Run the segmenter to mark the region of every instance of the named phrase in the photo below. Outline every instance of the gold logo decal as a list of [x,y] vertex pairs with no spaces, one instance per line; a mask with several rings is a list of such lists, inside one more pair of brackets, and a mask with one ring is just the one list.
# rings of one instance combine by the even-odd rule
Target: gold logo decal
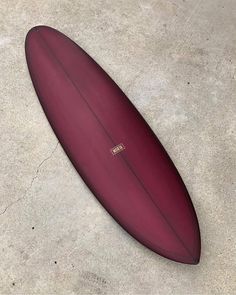
[[119,153],[125,149],[125,146],[121,143],[117,145],[110,149],[110,150],[113,156],[114,155],[115,155]]

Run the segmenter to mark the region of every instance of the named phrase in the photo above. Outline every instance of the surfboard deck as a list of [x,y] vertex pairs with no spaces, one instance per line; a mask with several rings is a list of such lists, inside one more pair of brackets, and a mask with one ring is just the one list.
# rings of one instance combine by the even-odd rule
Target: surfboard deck
[[31,29],[26,36],[25,47],[27,63],[34,87],[44,111],[59,141],[76,169],[84,181],[99,201],[120,225],[136,239],[148,248],[165,257],[175,261],[190,264],[198,264],[200,256],[200,233],[197,217],[187,190],[176,168],[158,139],[141,115],[130,101],[117,85],[95,61],[80,47],[70,39],[60,32],[47,26],[38,26]]

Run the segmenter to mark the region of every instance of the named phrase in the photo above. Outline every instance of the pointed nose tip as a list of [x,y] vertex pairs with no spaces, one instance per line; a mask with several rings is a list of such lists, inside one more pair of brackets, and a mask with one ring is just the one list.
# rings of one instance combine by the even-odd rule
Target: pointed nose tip
[[179,258],[181,257],[176,258],[175,256],[175,258],[171,257],[166,257],[168,258],[175,261],[179,263],[191,265],[195,265],[199,264],[200,260],[200,257],[195,257],[185,256],[187,257],[183,257]]
[[200,250],[199,253],[198,253],[194,256],[187,256],[187,257],[180,260],[178,261],[181,263],[193,265],[195,265],[199,264],[200,260]]
[[194,260],[192,264],[195,265],[199,264],[200,260],[200,258],[198,258]]
[[200,257],[189,257],[177,259],[175,257],[174,259],[170,257],[167,257],[170,259],[183,264],[195,265],[199,264],[200,260]]
[[199,239],[194,245],[194,247],[185,247],[179,248],[179,253],[177,256],[176,253],[168,253],[170,254],[166,257],[168,258],[175,261],[180,263],[192,265],[196,265],[199,264],[200,260],[201,252],[201,244]]
[[188,264],[196,265],[199,264],[200,260],[200,257],[195,257],[197,258],[193,258],[190,262],[189,260]]

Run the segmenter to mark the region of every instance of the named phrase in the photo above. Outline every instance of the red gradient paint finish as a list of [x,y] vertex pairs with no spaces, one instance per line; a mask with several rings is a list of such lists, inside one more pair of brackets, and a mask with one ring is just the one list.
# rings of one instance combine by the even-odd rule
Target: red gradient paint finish
[[128,232],[141,243],[157,253],[172,260],[189,264],[198,264],[200,256],[200,234],[197,218],[187,190],[177,170],[161,144],[141,115],[126,96],[115,83],[91,57],[70,39],[53,28],[38,25],[30,30],[26,38],[26,56],[29,70],[38,97],[48,119],[55,133],[68,156],[82,178],[100,202],[119,224]]

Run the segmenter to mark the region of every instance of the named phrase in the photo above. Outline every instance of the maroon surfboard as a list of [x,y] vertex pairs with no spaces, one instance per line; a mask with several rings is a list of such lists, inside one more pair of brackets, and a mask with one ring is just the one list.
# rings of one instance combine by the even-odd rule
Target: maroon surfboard
[[44,26],[38,26],[31,29],[27,35],[25,45],[28,68],[38,97],[46,115],[55,133],[69,158],[86,184],[105,208],[122,227],[141,243],[157,253],[175,261],[190,264],[198,264],[200,255],[200,234],[196,214],[186,188],[176,168],[156,136],[141,115],[117,85],[91,57],[70,39],[55,29]]

